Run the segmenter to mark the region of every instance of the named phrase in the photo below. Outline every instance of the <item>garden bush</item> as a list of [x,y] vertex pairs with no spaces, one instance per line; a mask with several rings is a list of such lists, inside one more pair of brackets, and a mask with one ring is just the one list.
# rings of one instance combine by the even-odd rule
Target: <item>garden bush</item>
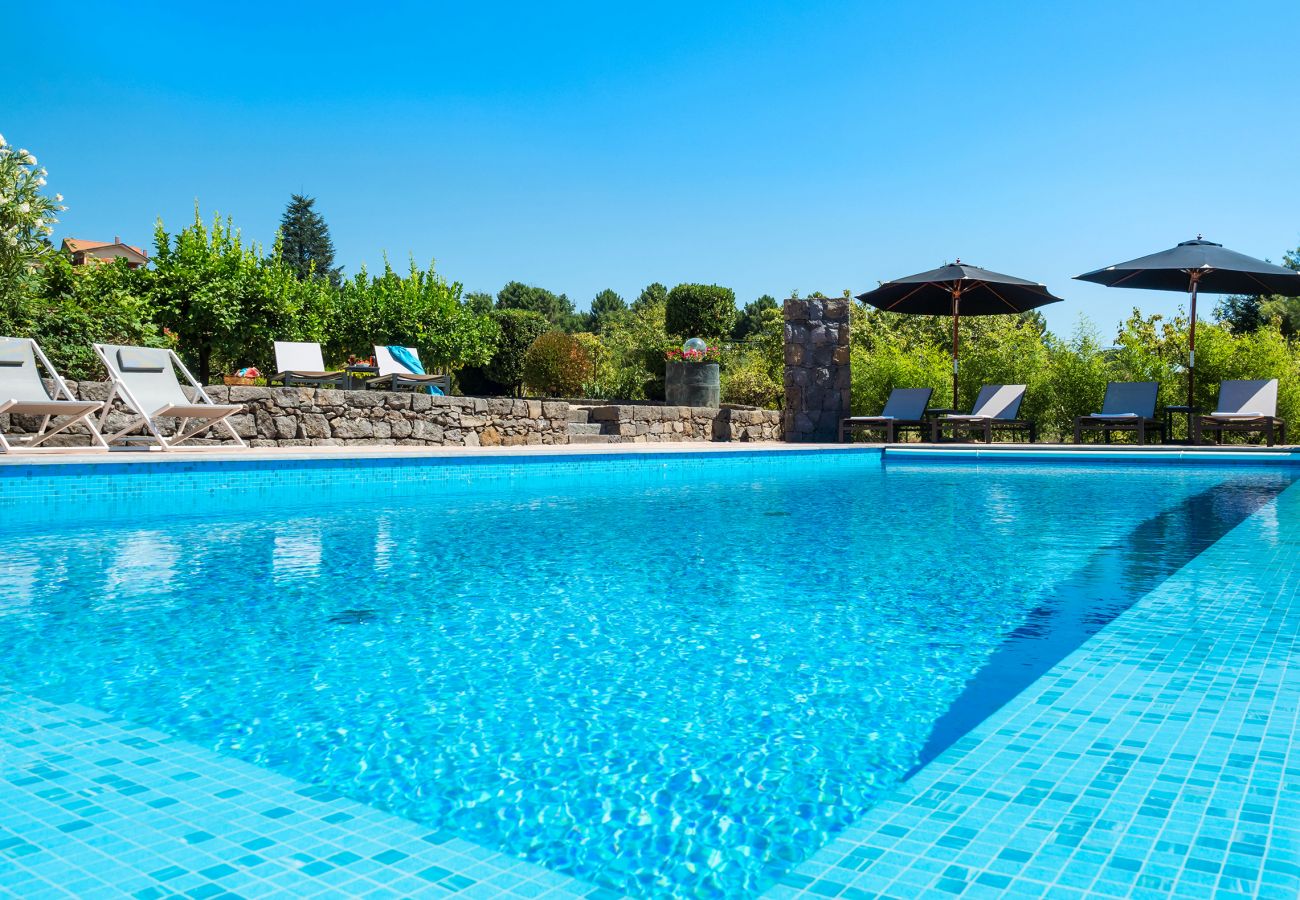
[[522,369],[524,384],[532,391],[547,396],[574,397],[579,395],[592,373],[591,361],[581,342],[565,332],[552,331],[541,335],[531,344],[524,356]]
[[520,395],[524,380],[523,366],[525,354],[534,341],[549,330],[550,326],[545,316],[533,311],[517,309],[503,309],[492,312],[492,320],[496,323],[499,334],[495,350],[482,372],[485,376],[500,387],[501,391],[515,396]]
[[667,333],[684,338],[696,337],[717,339],[731,335],[738,314],[735,305],[735,294],[731,289],[715,285],[691,284],[679,284],[668,293],[665,303],[665,326]]

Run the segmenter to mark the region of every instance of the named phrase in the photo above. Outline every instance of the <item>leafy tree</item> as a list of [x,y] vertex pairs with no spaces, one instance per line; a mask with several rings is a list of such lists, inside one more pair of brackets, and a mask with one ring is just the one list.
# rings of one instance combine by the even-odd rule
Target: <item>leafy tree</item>
[[315,199],[294,193],[281,219],[280,230],[279,258],[301,279],[316,277],[325,278],[336,287],[341,280],[341,267],[334,267],[334,249],[327,224],[324,219],[314,208]]
[[608,350],[615,374],[608,384],[607,396],[629,399],[664,399],[665,351],[674,347],[680,347],[680,341],[668,336],[665,330],[665,302],[645,304],[612,322],[602,338]]
[[735,340],[741,341],[746,340],[759,331],[762,326],[764,311],[778,309],[777,301],[769,295],[764,295],[745,305],[738,318],[732,335]]
[[591,331],[598,333],[602,332],[610,319],[626,311],[628,307],[623,298],[611,289],[604,289],[592,300],[587,324]]
[[497,310],[523,310],[538,313],[554,326],[564,328],[572,325],[575,317],[574,304],[563,294],[557,294],[540,287],[527,285],[517,281],[511,281],[498,292],[496,306]]
[[524,384],[533,390],[546,396],[572,397],[578,395],[591,375],[592,363],[582,343],[572,335],[563,332],[553,331],[538,336],[524,353],[522,371]]
[[36,339],[61,374],[73,380],[102,378],[102,366],[93,352],[92,343],[111,343],[150,346],[167,346],[171,343],[153,316],[153,310],[147,299],[153,278],[151,269],[129,269],[124,260],[102,265],[73,266],[67,254],[55,253],[46,258],[36,294],[24,303],[19,321],[5,334],[18,334]]
[[55,214],[65,209],[61,204],[62,196],[56,194],[52,200],[41,193],[46,184],[47,170],[37,167],[37,158],[27,150],[11,148],[0,135],[0,322],[8,321],[20,314],[19,305],[36,289],[38,269],[52,255],[48,237],[57,221]]
[[489,314],[493,308],[494,298],[492,294],[487,292],[470,292],[465,295],[464,301],[467,307],[472,311],[478,314]]
[[1228,296],[1219,301],[1214,310],[1215,319],[1229,328],[1235,333],[1241,334],[1253,331],[1264,325],[1268,320],[1262,309],[1263,298],[1256,296]]
[[685,337],[717,338],[731,334],[737,313],[734,290],[716,285],[690,284],[679,284],[668,293],[665,309],[665,326],[669,334]]
[[641,312],[647,308],[666,301],[668,292],[666,287],[662,283],[654,282],[645,287],[631,305],[631,309],[635,312]]
[[520,395],[524,379],[523,362],[527,350],[538,337],[550,330],[550,324],[544,316],[535,311],[523,309],[504,309],[495,311],[492,316],[499,330],[499,336],[495,350],[483,371],[485,376],[506,392],[516,396]]
[[448,282],[436,273],[432,263],[423,271],[412,259],[405,275],[399,275],[385,258],[383,272],[372,276],[364,267],[357,275],[343,283],[337,295],[337,310],[326,347],[334,359],[342,359],[349,353],[369,356],[374,345],[399,345],[416,347],[426,368],[454,369],[462,365],[481,366],[491,359],[499,332],[492,315],[477,313],[468,305],[461,302],[462,285]]

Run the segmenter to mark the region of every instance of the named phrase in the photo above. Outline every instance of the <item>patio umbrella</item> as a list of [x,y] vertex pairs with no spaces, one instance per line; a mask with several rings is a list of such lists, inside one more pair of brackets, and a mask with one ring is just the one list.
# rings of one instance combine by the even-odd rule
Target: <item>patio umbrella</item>
[[887,282],[874,290],[858,295],[857,299],[884,311],[918,315],[952,315],[953,406],[957,405],[959,358],[959,323],[961,315],[974,316],[1022,313],[1062,299],[1053,295],[1041,284],[964,264],[958,258],[954,263],[929,271]]
[[1195,351],[1196,302],[1198,293],[1300,296],[1300,273],[1226,249],[1220,244],[1204,240],[1198,233],[1197,239],[1180,243],[1174,248],[1079,275],[1075,278],[1112,287],[1124,287],[1186,292],[1190,294],[1190,315],[1187,407],[1193,407]]

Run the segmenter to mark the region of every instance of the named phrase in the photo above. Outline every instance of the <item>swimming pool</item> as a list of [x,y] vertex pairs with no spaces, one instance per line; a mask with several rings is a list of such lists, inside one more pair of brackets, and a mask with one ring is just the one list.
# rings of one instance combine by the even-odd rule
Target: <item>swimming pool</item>
[[96,707],[596,883],[639,895],[746,896],[762,891],[1030,680],[1293,482],[1290,468],[889,464],[871,452],[452,463],[209,465],[197,462],[26,471],[4,484],[4,565],[0,569],[0,681],[52,701]]

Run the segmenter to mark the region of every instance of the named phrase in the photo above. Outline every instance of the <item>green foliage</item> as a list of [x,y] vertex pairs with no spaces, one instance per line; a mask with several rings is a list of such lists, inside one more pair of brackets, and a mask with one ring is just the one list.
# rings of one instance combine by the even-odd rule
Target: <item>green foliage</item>
[[716,285],[690,284],[678,284],[668,294],[665,307],[665,326],[668,333],[686,338],[695,337],[717,339],[731,334],[737,315],[734,290]]
[[130,269],[122,260],[109,264],[73,267],[67,255],[56,253],[47,259],[37,295],[24,305],[21,317],[2,333],[35,338],[62,376],[75,380],[103,378],[102,368],[91,347],[91,343],[115,343],[148,346],[167,346],[171,343],[153,318],[153,312],[146,299],[153,273],[145,269]]
[[4,138],[0,135],[0,321],[13,321],[22,315],[22,303],[38,289],[40,267],[52,254],[49,237],[57,220],[55,214],[67,208],[61,204],[62,196],[56,194],[52,200],[42,194],[48,172],[43,168],[37,168],[37,158],[27,150],[8,146]]
[[497,310],[521,310],[530,311],[541,315],[554,327],[566,330],[574,330],[574,325],[579,318],[575,313],[573,303],[563,294],[557,294],[540,287],[527,285],[517,281],[511,281],[498,292],[496,306]]
[[245,245],[229,221],[215,217],[211,228],[205,227],[196,212],[194,223],[172,238],[159,220],[155,233],[154,268],[149,297],[157,321],[177,335],[179,351],[201,381],[209,382],[215,372],[253,365],[270,372],[273,362],[273,340],[318,340],[329,320],[330,286],[322,280],[299,281],[294,272],[275,255],[265,258],[256,245]]
[[738,317],[732,333],[733,338],[738,341],[748,340],[762,325],[763,315],[766,311],[778,309],[777,301],[769,295],[763,295],[756,300],[746,304]]
[[477,313],[460,302],[461,284],[448,282],[435,272],[433,264],[423,271],[411,260],[406,276],[399,275],[385,259],[383,272],[372,276],[365,268],[341,285],[331,319],[324,348],[331,359],[340,360],[350,353],[369,357],[374,345],[415,346],[426,369],[454,369],[463,365],[483,365],[492,357],[499,332],[492,316]]
[[622,396],[617,392],[618,372],[614,364],[613,355],[601,336],[586,332],[581,332],[573,335],[586,353],[591,365],[591,371],[582,386],[582,396],[594,398],[616,398]]
[[294,193],[281,219],[278,252],[279,257],[300,279],[315,278],[324,278],[337,287],[341,277],[341,267],[334,267],[334,249],[327,224],[324,219],[314,208],[315,199]]
[[515,395],[520,394],[524,379],[524,358],[528,349],[535,340],[550,329],[550,324],[544,316],[537,312],[524,309],[504,309],[493,312],[492,317],[500,332],[494,352],[484,367],[483,375],[503,391]]
[[680,347],[680,341],[670,337],[665,330],[665,303],[646,304],[613,322],[602,337],[609,352],[616,375],[608,396],[630,399],[664,399],[665,355],[668,349]]
[[630,310],[639,313],[649,308],[666,302],[668,291],[662,283],[654,282],[645,287],[631,305]]
[[737,365],[730,367],[722,373],[721,382],[722,401],[731,404],[769,408],[779,408],[783,390],[782,384],[774,379],[760,358],[746,358]]
[[547,396],[573,397],[578,395],[592,374],[592,363],[582,343],[573,336],[563,332],[554,331],[539,335],[528,348],[523,357],[523,383],[534,392]]
[[465,305],[474,313],[485,315],[491,312],[494,306],[494,298],[492,294],[485,292],[470,292],[465,295],[464,300]]
[[623,298],[611,289],[604,289],[592,301],[587,319],[587,325],[590,330],[598,333],[603,332],[613,318],[619,316],[629,308]]

